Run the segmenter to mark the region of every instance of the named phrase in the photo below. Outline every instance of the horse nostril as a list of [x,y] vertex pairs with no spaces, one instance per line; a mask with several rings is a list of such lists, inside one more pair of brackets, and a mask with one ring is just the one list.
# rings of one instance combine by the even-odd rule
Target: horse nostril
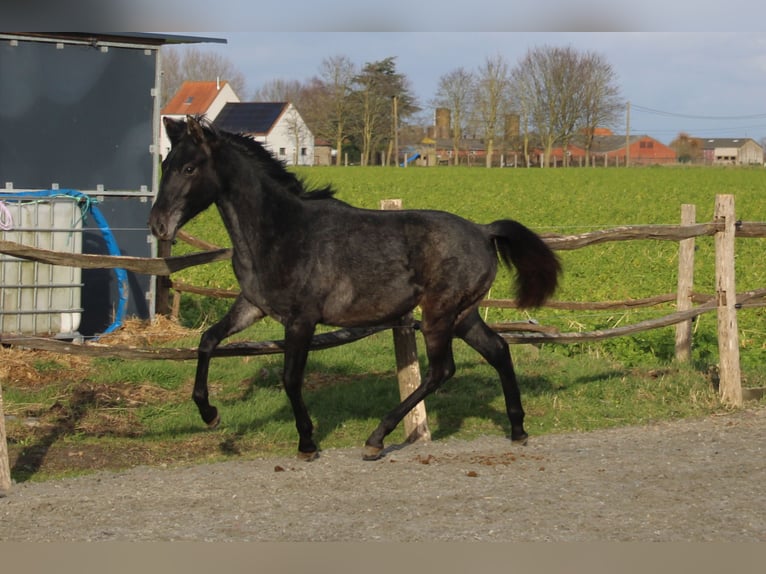
[[153,234],[157,237],[161,239],[166,236],[167,229],[164,223],[160,222],[155,222],[151,225]]

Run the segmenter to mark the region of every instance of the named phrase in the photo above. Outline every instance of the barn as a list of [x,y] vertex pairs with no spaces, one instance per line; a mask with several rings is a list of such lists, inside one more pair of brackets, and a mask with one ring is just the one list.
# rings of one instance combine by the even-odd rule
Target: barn
[[[615,135],[609,130],[602,128],[594,134],[590,152],[590,162],[595,165],[625,165],[627,160],[632,165],[645,165],[674,164],[677,160],[676,152],[661,142],[647,135]],[[586,159],[586,146],[584,134],[578,134],[572,138],[565,151],[562,147],[553,148],[552,153],[552,160],[561,166],[566,155],[569,165],[584,165]]]
[[704,163],[711,165],[764,165],[764,151],[762,147],[751,138],[711,138],[707,139],[701,139]]

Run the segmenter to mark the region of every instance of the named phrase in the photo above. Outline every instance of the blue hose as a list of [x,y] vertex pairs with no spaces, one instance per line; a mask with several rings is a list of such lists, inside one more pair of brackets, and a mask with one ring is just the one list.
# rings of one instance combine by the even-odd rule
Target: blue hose
[[[108,250],[109,255],[120,256],[121,252],[112,232],[105,218],[96,204],[97,202],[89,196],[79,191],[71,189],[61,189],[57,190],[51,190],[24,192],[13,192],[14,196],[24,197],[45,198],[60,196],[69,196],[85,202],[83,210],[83,220],[88,212],[92,215],[101,232]],[[119,300],[113,322],[100,335],[111,333],[123,324],[127,304],[128,292],[128,276],[126,270],[122,268],[113,268],[117,279]]]

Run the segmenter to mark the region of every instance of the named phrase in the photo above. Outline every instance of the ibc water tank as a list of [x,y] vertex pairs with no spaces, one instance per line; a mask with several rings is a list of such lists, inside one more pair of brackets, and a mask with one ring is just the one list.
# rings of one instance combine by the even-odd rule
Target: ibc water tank
[[[80,268],[39,263],[0,253],[0,332],[4,334],[16,334],[42,336],[76,337],[82,313],[81,297],[82,285]],[[0,239],[25,245],[58,252],[77,254],[82,253],[82,214],[77,198],[54,195],[48,198],[33,199],[11,192],[0,192]]]

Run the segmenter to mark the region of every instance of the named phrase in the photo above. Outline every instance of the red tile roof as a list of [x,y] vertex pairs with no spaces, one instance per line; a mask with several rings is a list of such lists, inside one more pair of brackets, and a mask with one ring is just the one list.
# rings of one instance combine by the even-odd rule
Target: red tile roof
[[186,81],[161,111],[161,115],[187,115],[202,114],[206,113],[219,91],[218,86],[221,88],[226,85],[226,80],[219,83],[215,81],[197,81],[199,82]]

